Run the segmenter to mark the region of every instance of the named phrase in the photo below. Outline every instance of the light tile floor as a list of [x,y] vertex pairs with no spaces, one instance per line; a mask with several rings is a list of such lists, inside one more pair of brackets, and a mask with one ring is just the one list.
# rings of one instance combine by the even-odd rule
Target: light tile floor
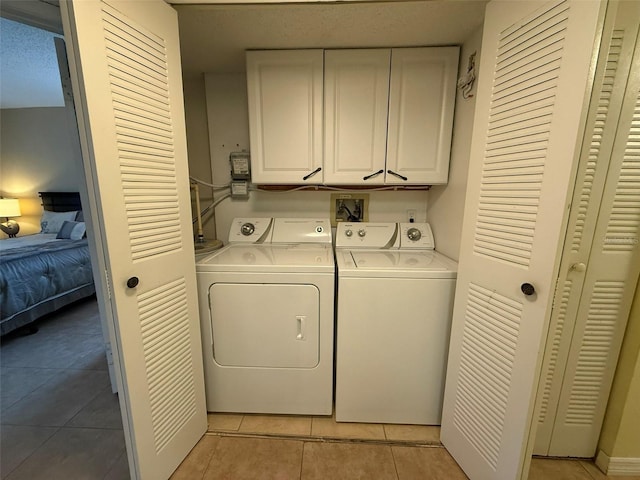
[[[304,480],[333,479],[462,480],[467,478],[455,461],[442,446],[439,439],[440,427],[431,426],[345,423],[337,423],[333,417],[309,417],[301,416],[209,413],[208,418],[208,432],[175,472],[171,479],[300,479]],[[612,477],[604,475],[591,461],[533,458],[529,475],[529,480],[640,480],[640,476]]]
[[[2,479],[13,480],[52,479],[86,479],[123,480],[129,478],[128,466],[117,397],[110,391],[96,301],[79,303],[40,323],[40,330],[36,335],[3,337],[0,349],[0,397],[1,403],[0,446],[0,470]],[[336,479],[404,479],[453,480],[466,478],[448,452],[439,444],[439,427],[345,423],[336,423],[332,417],[315,417],[227,414],[208,414],[209,430],[175,472],[172,479]],[[606,477],[591,462],[566,460],[533,459],[529,480],[640,480],[640,477]]]

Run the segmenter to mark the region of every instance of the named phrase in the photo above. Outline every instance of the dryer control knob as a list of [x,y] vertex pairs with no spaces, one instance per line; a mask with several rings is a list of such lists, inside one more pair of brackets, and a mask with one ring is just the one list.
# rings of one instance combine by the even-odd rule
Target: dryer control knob
[[255,229],[255,226],[251,223],[246,223],[241,226],[241,231],[242,235],[247,236],[249,236],[254,233]]
[[345,229],[345,234],[347,237],[351,237],[353,234],[352,230],[348,229],[346,231]]
[[419,241],[422,235],[420,230],[416,228],[410,228],[407,233],[408,238],[412,241]]
[[365,237],[366,235],[366,231],[365,229],[361,229],[358,231],[358,235],[361,237]]

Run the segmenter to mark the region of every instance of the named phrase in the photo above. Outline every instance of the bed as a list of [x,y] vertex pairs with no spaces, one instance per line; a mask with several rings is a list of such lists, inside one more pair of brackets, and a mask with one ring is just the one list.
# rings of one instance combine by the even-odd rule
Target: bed
[[84,229],[82,210],[78,192],[39,192],[44,210],[41,223],[43,231],[38,234],[0,240],[0,335],[4,335],[21,327],[29,325],[39,318],[71,303],[94,294],[95,290],[92,273],[89,249]]

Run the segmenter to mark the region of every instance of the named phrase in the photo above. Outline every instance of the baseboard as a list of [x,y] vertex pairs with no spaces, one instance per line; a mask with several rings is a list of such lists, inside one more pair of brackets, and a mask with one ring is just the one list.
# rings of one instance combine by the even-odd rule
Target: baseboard
[[600,450],[596,458],[595,462],[599,469],[603,471],[607,475],[613,476],[632,475],[640,475],[640,458],[618,457],[610,457]]

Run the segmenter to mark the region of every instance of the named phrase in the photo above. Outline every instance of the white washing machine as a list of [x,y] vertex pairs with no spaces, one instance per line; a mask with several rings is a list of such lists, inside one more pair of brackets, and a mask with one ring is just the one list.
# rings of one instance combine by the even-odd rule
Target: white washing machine
[[336,420],[340,422],[359,422],[440,425],[457,263],[434,250],[434,242],[429,224],[363,223],[338,223],[336,238],[337,283]]
[[334,293],[335,270],[330,221],[326,219],[234,219],[229,237],[231,244],[196,262],[204,361],[207,409],[212,412],[222,412],[331,415],[333,394]]

